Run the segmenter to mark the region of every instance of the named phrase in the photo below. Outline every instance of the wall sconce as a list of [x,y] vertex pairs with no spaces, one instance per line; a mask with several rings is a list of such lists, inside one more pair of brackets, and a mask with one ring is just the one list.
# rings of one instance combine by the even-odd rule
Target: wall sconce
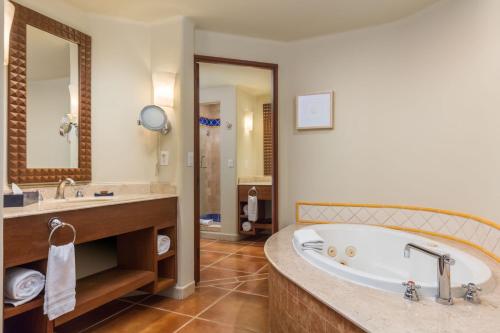
[[154,94],[154,104],[160,106],[172,108],[174,105],[174,91],[176,75],[175,73],[163,72],[156,72],[152,75]]
[[77,86],[73,84],[68,84],[70,99],[70,113],[74,115],[78,115],[79,107],[79,95],[78,86]]
[[10,33],[14,17],[15,10],[15,6],[10,2],[8,0],[4,0],[4,66],[8,65],[9,59],[9,51]]
[[244,119],[244,129],[247,133],[253,130],[253,112],[251,112],[247,114]]

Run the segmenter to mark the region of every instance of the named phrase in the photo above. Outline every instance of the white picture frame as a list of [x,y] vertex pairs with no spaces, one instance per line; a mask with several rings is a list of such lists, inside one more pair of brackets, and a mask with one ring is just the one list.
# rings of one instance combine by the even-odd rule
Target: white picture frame
[[329,92],[313,93],[312,94],[300,95],[296,97],[296,130],[302,130],[327,129],[333,129],[334,125],[333,117],[334,109],[334,91]]

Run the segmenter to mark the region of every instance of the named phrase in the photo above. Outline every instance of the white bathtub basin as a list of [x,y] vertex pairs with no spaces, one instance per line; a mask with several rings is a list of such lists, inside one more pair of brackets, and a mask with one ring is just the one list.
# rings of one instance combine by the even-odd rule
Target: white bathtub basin
[[[305,228],[315,230],[326,242],[323,253],[317,253],[313,251],[302,251],[293,240],[295,251],[311,264],[331,274],[358,284],[397,293],[404,293],[402,282],[411,280],[421,287],[418,291],[421,296],[435,296],[437,292],[437,264],[436,259],[417,251],[412,251],[410,258],[404,258],[404,247],[407,243],[412,242],[437,252],[448,253],[456,262],[451,268],[451,280],[452,292],[454,297],[464,296],[465,291],[461,286],[470,282],[480,285],[485,293],[494,289],[495,284],[491,271],[488,266],[478,259],[458,249],[430,239],[405,232],[374,226],[342,224],[330,224],[326,225],[313,225]],[[347,255],[345,249],[349,247],[354,247],[356,254],[352,257]],[[337,255],[333,257],[328,254],[328,249],[333,247]]]

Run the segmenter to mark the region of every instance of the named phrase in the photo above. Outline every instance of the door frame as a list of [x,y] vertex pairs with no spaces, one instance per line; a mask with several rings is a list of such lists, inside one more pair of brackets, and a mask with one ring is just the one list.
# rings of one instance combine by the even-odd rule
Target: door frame
[[278,103],[279,98],[278,91],[278,64],[268,63],[237,59],[199,55],[194,54],[194,59],[194,274],[196,283],[200,282],[200,227],[199,223],[200,219],[200,174],[199,161],[200,148],[199,119],[200,115],[199,84],[199,63],[204,63],[234,65],[266,69],[272,71],[273,91],[272,109],[273,113],[272,140],[273,153],[272,158],[272,214],[273,224],[272,233],[277,232],[279,223],[278,216],[278,186],[279,182],[278,171]]

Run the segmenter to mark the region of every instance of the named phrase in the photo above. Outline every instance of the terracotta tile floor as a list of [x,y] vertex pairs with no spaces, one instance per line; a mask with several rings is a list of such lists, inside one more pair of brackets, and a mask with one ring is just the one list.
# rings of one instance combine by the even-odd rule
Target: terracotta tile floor
[[264,239],[257,238],[238,242],[226,242],[201,239],[201,281],[194,294],[184,300],[177,300],[157,295],[149,295],[126,297],[107,304],[56,329],[56,333],[98,332],[123,333],[178,333],[253,333],[268,332],[268,265],[263,252]]

